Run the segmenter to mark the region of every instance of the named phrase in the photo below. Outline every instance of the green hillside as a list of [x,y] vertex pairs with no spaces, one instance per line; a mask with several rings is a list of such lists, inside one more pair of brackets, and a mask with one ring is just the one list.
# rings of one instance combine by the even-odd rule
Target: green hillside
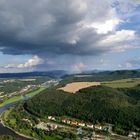
[[47,90],[45,93],[38,95],[28,101],[24,106],[29,112],[38,116],[43,117],[48,116],[46,115],[61,116],[66,115],[72,117],[87,121],[94,123],[98,121],[101,123],[105,123],[105,122],[114,124],[115,125],[114,130],[118,133],[123,134],[127,134],[129,129],[130,130],[134,130],[138,128],[140,128],[140,96],[139,92],[140,90],[140,86],[134,87],[136,88],[122,89],[115,89],[108,87],[103,86],[100,86],[96,87],[92,87],[80,90],[80,91],[75,94],[65,93],[65,92],[52,89]]

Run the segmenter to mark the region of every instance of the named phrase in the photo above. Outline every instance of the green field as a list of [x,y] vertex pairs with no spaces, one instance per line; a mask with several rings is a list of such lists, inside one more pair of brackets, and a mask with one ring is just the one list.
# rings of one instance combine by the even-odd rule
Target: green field
[[10,113],[12,109],[11,107],[10,109],[6,110],[3,115],[3,119],[6,120],[7,120],[7,118]]
[[25,95],[28,96],[34,96],[38,94],[46,88],[39,88],[39,89],[31,92]]
[[128,79],[124,79],[111,81],[101,82],[102,85],[107,86],[114,88],[131,88],[139,84],[140,84],[140,78],[130,78]]
[[[2,116],[4,122],[5,121],[6,122],[10,113],[11,113],[12,109],[13,108],[10,108],[8,109],[4,112]],[[17,119],[13,118],[9,120],[10,122],[10,124],[15,125],[16,121],[16,120]]]
[[[24,97],[20,95],[19,96],[15,96],[10,98],[6,100],[1,104],[0,103],[0,107],[3,106],[4,106],[11,103],[22,100]],[[44,90],[44,88],[40,88],[36,90],[28,93],[27,95],[26,93],[26,97],[30,97],[34,96],[38,94],[42,91]]]
[[16,96],[12,97],[6,100],[1,104],[0,105],[1,106],[3,106],[11,103],[14,102],[21,100],[23,97],[21,96]]

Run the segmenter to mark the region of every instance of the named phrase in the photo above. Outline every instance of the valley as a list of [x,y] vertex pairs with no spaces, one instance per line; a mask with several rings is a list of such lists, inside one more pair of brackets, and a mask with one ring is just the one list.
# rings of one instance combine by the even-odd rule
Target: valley
[[[117,79],[112,77],[116,76],[116,71],[111,75],[113,76],[108,78],[108,71],[105,76],[104,72],[104,81],[101,73],[99,79],[98,74],[90,76],[95,78],[89,80],[86,76],[85,82],[78,76],[76,80],[71,80],[71,76],[69,76],[53,79],[51,78],[43,80],[36,85],[37,88],[30,89],[26,92],[21,94],[19,91],[18,95],[7,96],[0,105],[4,107],[9,104],[14,103],[9,109],[9,107],[3,112],[1,117],[2,121],[6,126],[19,133],[29,137],[34,138],[38,140],[54,140],[69,139],[73,140],[86,139],[99,139],[104,140],[108,139],[113,140],[119,139],[120,140],[133,140],[139,138],[140,130],[139,132],[140,126],[140,96],[139,75],[137,78],[128,74],[126,78],[122,78],[121,74],[117,72]],[[20,82],[35,82],[35,77],[20,79]],[[72,81],[68,83],[67,81]]]
[[140,140],[140,0],[0,0],[0,140]]

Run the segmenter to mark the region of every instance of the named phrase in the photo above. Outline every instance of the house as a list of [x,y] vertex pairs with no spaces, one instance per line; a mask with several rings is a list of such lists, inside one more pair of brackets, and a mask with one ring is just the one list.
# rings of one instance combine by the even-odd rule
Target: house
[[67,119],[62,119],[62,122],[67,124],[71,124],[71,121]]
[[55,117],[51,116],[48,116],[48,119],[51,120],[56,121]]
[[102,130],[108,131],[109,133],[113,133],[112,132],[113,125],[108,123],[107,123],[102,126]]
[[71,121],[69,120],[68,119],[66,123],[68,124],[71,124]]
[[87,124],[81,122],[79,122],[78,125],[83,127]]
[[51,120],[52,116],[48,116],[48,119]]
[[42,122],[40,122],[40,123],[36,125],[36,128],[44,130],[49,131],[49,128],[48,128],[46,123]]
[[56,121],[55,117],[52,117],[51,120]]
[[58,126],[54,124],[48,123],[47,122],[47,126],[50,130],[54,130],[58,128]]
[[76,121],[71,121],[71,125],[77,126],[78,124],[78,122]]
[[100,124],[96,124],[94,127],[96,128],[94,129],[97,129],[102,130],[102,126]]
[[137,133],[135,132],[129,132],[128,137],[132,137],[130,138],[136,137]]
[[32,127],[33,126],[31,121],[29,119],[23,118],[22,120],[29,123]]
[[62,119],[63,124],[64,123],[67,123],[67,120],[66,119]]
[[48,123],[40,122],[40,123],[36,125],[36,128],[48,131],[52,131],[58,128],[58,126],[54,124],[50,123]]
[[94,128],[94,125],[92,124],[87,124],[85,125],[89,128]]

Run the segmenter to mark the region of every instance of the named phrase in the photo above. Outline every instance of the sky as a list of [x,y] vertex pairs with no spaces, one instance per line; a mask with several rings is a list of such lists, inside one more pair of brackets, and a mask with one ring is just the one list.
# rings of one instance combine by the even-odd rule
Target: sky
[[96,69],[101,70],[136,69],[140,69],[140,0],[58,0],[26,0],[22,1],[16,0],[0,0],[0,73],[9,72],[18,72],[39,71],[62,70],[66,70],[72,72],[80,72],[86,70],[92,70]]

